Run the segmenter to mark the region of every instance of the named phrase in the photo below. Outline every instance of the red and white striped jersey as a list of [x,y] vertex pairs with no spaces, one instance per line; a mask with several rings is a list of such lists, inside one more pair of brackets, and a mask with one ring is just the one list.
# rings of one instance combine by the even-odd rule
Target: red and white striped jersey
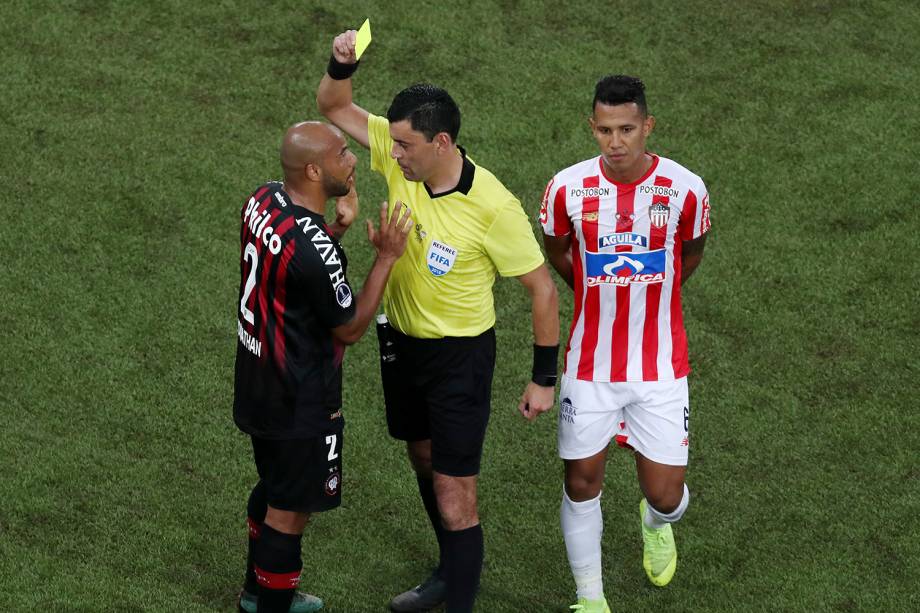
[[544,233],[550,236],[571,235],[574,284],[574,312],[566,354],[564,372],[575,379],[601,382],[664,381],[681,378],[690,372],[680,296],[681,242],[699,237],[710,229],[708,192],[701,178],[670,159],[652,155],[653,162],[647,173],[634,183],[620,184],[606,177],[600,156],[578,163],[556,174],[547,186],[539,216]]

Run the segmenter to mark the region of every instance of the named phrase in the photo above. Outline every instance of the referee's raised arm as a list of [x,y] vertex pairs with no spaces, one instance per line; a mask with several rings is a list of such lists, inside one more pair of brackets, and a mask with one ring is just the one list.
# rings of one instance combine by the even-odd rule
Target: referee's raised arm
[[327,69],[318,87],[316,101],[318,109],[328,120],[346,133],[365,148],[369,148],[368,123],[369,112],[353,103],[351,77],[358,67],[355,51],[356,30],[349,30],[337,36],[333,41],[331,57]]

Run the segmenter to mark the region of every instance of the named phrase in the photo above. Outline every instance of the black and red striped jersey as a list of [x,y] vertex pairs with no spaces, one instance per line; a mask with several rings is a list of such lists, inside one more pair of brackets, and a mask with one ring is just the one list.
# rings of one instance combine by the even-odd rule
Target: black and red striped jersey
[[349,321],[355,314],[355,297],[346,277],[347,261],[343,250],[328,229],[322,216],[293,203],[280,184],[272,182],[259,187],[241,209],[240,287],[238,309],[238,337],[235,376],[234,418],[240,430],[256,436],[273,439],[306,438],[341,425],[342,370],[343,346],[334,339],[330,330]]

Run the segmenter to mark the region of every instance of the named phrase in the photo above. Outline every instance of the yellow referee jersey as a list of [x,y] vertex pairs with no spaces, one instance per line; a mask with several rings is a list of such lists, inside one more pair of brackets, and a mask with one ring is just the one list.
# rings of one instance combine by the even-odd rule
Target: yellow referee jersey
[[543,263],[543,258],[520,202],[487,170],[476,165],[464,155],[464,166],[457,189],[432,197],[425,183],[408,181],[390,154],[393,144],[386,118],[370,115],[368,125],[372,169],[383,175],[388,183],[390,212],[398,200],[408,205],[415,225],[405,252],[395,264],[386,287],[384,306],[391,324],[403,333],[416,338],[439,338],[447,336],[475,336],[494,326],[495,316],[492,289],[496,272],[503,276],[519,276],[532,271]]

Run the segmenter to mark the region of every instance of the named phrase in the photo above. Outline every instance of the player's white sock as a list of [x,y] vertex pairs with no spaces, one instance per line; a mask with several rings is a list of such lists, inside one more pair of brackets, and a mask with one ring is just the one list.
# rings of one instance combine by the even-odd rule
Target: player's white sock
[[676,509],[670,513],[666,514],[654,509],[651,504],[646,504],[646,510],[643,520],[646,527],[654,529],[658,529],[663,528],[666,524],[675,523],[682,517],[688,506],[690,495],[686,484],[684,484],[682,498]]
[[595,600],[603,598],[603,586],[601,562],[601,539],[603,528],[603,522],[600,501],[600,494],[594,499],[581,502],[573,502],[564,491],[561,506],[561,525],[567,552],[568,558],[577,589],[577,597]]

